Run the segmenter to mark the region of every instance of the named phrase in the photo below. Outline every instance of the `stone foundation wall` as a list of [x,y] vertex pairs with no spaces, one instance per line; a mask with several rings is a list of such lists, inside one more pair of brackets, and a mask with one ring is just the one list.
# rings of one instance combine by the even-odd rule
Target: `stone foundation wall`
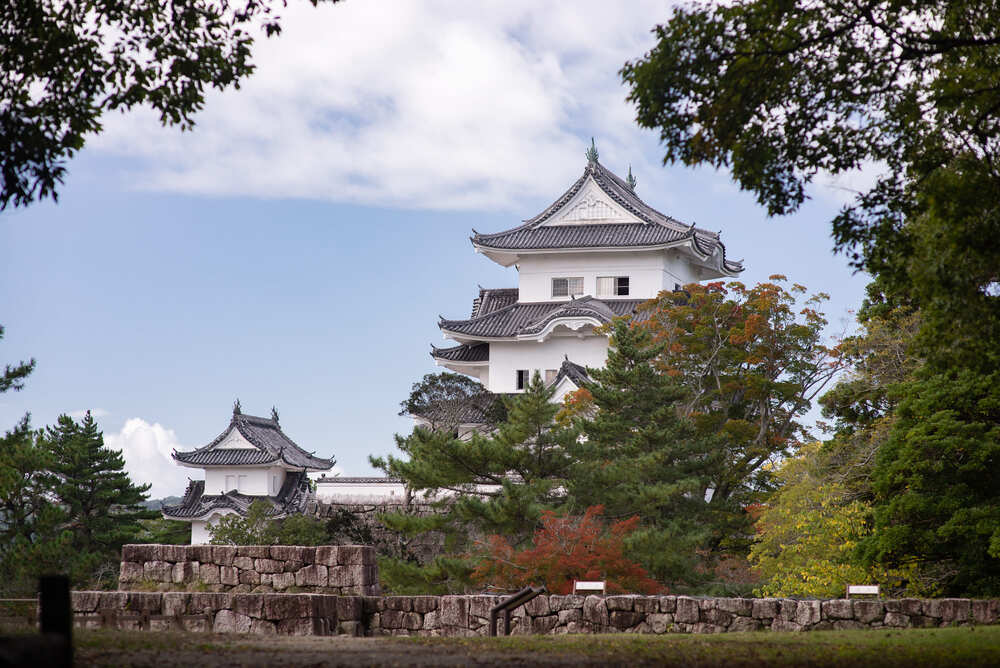
[[[710,633],[744,631],[802,631],[836,629],[865,629],[997,624],[1000,619],[1000,600],[940,599],[864,600],[702,599],[680,596],[550,596],[541,596],[514,611],[512,618],[512,634],[617,633]],[[487,635],[489,611],[502,597],[486,595],[442,596],[342,596],[315,594],[284,594],[161,592],[73,592],[74,612],[93,615],[105,611],[130,611],[175,617],[153,621],[152,630],[179,625],[195,630],[265,634],[322,635],[334,634],[367,635],[468,636]],[[185,615],[203,615],[201,619],[180,619]]]
[[267,593],[287,591],[345,595],[377,595],[379,591],[375,550],[371,547],[354,545],[308,547],[292,546],[160,545],[124,545],[118,588],[124,591],[141,590],[174,591],[178,590],[247,593]]

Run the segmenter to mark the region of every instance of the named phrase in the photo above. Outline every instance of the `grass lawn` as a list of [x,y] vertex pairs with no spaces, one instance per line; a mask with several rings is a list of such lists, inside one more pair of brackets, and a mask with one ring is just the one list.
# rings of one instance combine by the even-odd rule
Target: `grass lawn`
[[1000,666],[1000,626],[872,631],[839,631],[796,633],[750,633],[710,635],[622,635],[522,636],[503,638],[428,638],[266,637],[167,632],[77,631],[75,635],[77,666],[145,666],[165,668],[194,665],[205,668],[237,666],[467,666],[597,666],[602,665],[655,666],[670,665],[703,667],[793,666]]

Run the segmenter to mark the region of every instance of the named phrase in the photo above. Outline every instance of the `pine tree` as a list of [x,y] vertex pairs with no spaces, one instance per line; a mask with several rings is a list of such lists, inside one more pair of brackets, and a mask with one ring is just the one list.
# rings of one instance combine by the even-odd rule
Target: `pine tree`
[[[556,425],[554,420],[560,406],[551,402],[554,390],[546,388],[537,372],[525,393],[505,399],[507,418],[492,435],[474,433],[469,440],[463,440],[446,431],[436,431],[418,427],[407,437],[397,436],[397,446],[409,459],[393,457],[371,458],[372,464],[389,475],[402,478],[415,494],[448,495],[436,501],[440,513],[425,517],[400,513],[385,516],[384,521],[391,528],[409,535],[438,530],[445,534],[445,550],[452,555],[464,554],[472,549],[476,538],[488,534],[503,534],[515,545],[521,545],[530,540],[540,523],[542,511],[562,506],[565,499],[563,486],[570,462],[568,451],[578,436],[575,428]],[[390,584],[400,593],[419,583],[427,591],[455,590],[464,587],[472,568],[471,561],[450,557],[426,566],[387,564],[386,573],[398,573],[401,581]],[[483,491],[483,485],[491,487],[491,491]]]
[[658,579],[674,583],[696,582],[697,548],[708,543],[711,529],[705,497],[714,458],[711,439],[698,435],[692,425],[679,416],[677,405],[684,395],[683,387],[670,376],[659,372],[652,365],[665,346],[654,341],[649,331],[620,319],[614,323],[612,341],[605,368],[587,369],[594,382],[585,386],[594,399],[590,417],[578,421],[585,437],[572,448],[576,462],[567,483],[571,498],[581,506],[603,505],[609,520],[639,515],[642,523],[628,539],[630,550]]
[[60,416],[55,426],[44,429],[41,441],[51,457],[51,471],[55,478],[53,493],[67,519],[67,526],[71,533],[76,560],[72,575],[76,581],[91,576],[97,567],[118,561],[117,554],[123,544],[135,539],[143,530],[138,520],[156,517],[157,513],[147,510],[141,505],[147,498],[148,484],[139,486],[133,484],[124,470],[124,460],[121,452],[107,448],[89,411],[79,424],[67,415]]

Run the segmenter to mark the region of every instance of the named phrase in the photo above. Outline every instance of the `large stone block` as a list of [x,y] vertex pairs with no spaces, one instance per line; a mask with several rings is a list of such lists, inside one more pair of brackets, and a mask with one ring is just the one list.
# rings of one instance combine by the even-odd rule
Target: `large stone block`
[[273,545],[269,547],[269,558],[282,561],[304,561],[302,558],[302,547],[298,546],[278,545]]
[[254,559],[250,557],[244,556],[236,556],[233,561],[233,566],[234,566],[242,570],[248,570],[254,568]]
[[368,567],[356,565],[350,565],[346,566],[338,566],[328,567],[329,586],[345,587],[366,585],[370,584],[370,573]]
[[405,611],[411,611],[413,607],[412,604],[412,597],[406,596],[385,596],[383,603],[383,608],[386,610]]
[[423,614],[423,629],[428,630],[436,630],[440,627],[439,617],[439,613],[436,611],[431,611]]
[[783,619],[779,616],[774,619],[770,627],[772,631],[779,632],[795,632],[802,631],[803,627],[795,622]]
[[180,592],[169,592],[163,594],[162,603],[162,614],[173,616],[186,614],[190,597],[190,593]]
[[634,598],[633,606],[636,612],[644,614],[655,613],[659,613],[659,599],[655,596],[638,596]]
[[552,611],[549,604],[549,597],[541,594],[523,605],[527,614],[533,617],[550,615]]
[[550,609],[555,612],[572,609],[582,609],[583,605],[584,597],[579,595],[551,595],[549,598]]
[[373,546],[350,545],[337,546],[339,554],[338,563],[342,565],[356,565],[373,566],[377,563],[375,550]]
[[613,610],[609,612],[609,625],[619,630],[625,630],[630,628],[642,621],[642,617],[633,611],[623,610]]
[[700,616],[700,604],[698,600],[684,596],[679,596],[676,600],[676,610],[674,614],[674,618],[676,622],[685,623],[698,623]]
[[412,608],[414,612],[425,613],[430,612],[437,609],[438,605],[438,597],[434,596],[414,596],[412,599]]
[[880,621],[884,618],[885,612],[885,606],[881,601],[873,600],[853,600],[854,619],[866,625],[876,621]]
[[201,582],[208,584],[218,584],[220,581],[220,570],[218,565],[207,563],[201,563],[199,571],[199,578]]
[[325,565],[317,564],[313,564],[299,569],[295,574],[294,578],[296,586],[321,587],[326,587],[328,583],[328,570]]
[[192,545],[189,549],[189,559],[193,561],[197,561],[201,563],[213,563],[212,551],[214,546],[210,545]]
[[173,583],[178,584],[196,581],[200,566],[194,562],[188,561],[182,561],[174,564],[172,568],[171,579]]
[[785,621],[795,621],[798,601],[790,599],[779,599],[778,604],[779,610],[778,617]]
[[237,556],[244,557],[249,557],[254,559],[261,558],[269,558],[269,546],[237,546]]
[[751,616],[753,608],[753,600],[745,598],[719,598],[716,605],[718,609],[739,616]]
[[402,611],[394,609],[387,609],[382,612],[380,616],[380,624],[382,629],[398,629],[403,628],[403,620],[406,613]]
[[971,603],[969,599],[933,599],[925,602],[924,609],[924,614],[927,616],[937,618],[946,623],[955,622],[967,622],[971,615]]
[[160,551],[161,559],[165,561],[176,563],[186,561],[188,561],[188,545],[162,545]]
[[676,601],[677,597],[672,595],[668,595],[666,596],[659,596],[660,612],[667,613],[674,613],[676,610]]
[[144,571],[142,563],[130,561],[122,561],[120,566],[119,583],[136,582],[141,581],[144,577]]
[[700,621],[714,625],[727,627],[734,620],[734,615],[730,613],[717,608],[711,608],[707,609],[702,609],[700,615]]
[[246,593],[242,594],[232,594],[231,607],[233,612],[253,618],[261,618],[263,611],[263,595]]
[[[553,631],[559,623],[558,615],[545,615],[545,616],[532,617],[530,624],[531,632],[534,634],[547,634]],[[619,613],[622,614],[630,614],[628,613]]]
[[71,604],[73,612],[92,612],[96,610],[100,600],[100,593],[92,591],[73,591],[71,594]]
[[923,615],[923,602],[919,599],[910,599],[891,599],[883,601],[886,611],[889,612],[901,613],[905,615]]
[[340,556],[339,550],[339,546],[319,546],[315,548],[314,559],[314,563],[321,564],[331,567],[342,565],[339,560]]
[[403,612],[402,628],[413,630],[417,630],[423,628],[423,615],[415,612]]
[[822,602],[822,617],[825,619],[835,620],[840,619],[853,619],[853,610],[852,601],[845,599],[833,599]]
[[753,600],[752,607],[752,617],[755,619],[772,619],[778,616],[779,608],[779,604],[776,599],[766,598]]
[[325,635],[329,632],[328,628],[328,623],[324,624],[325,620],[317,617],[312,618],[292,618],[279,620],[277,623],[277,632],[282,635],[305,636]]
[[291,573],[278,573],[271,576],[271,586],[278,591],[282,591],[296,585],[296,576]]
[[250,617],[230,610],[221,610],[215,616],[212,631],[215,633],[249,633],[251,628],[252,621]]
[[255,586],[261,584],[261,576],[256,570],[240,570],[238,576],[240,584],[252,585]]
[[583,606],[583,617],[584,621],[597,627],[606,627],[609,623],[609,613],[604,598],[594,595],[590,595],[585,598]]
[[439,605],[439,615],[441,626],[447,626],[465,628],[469,628],[469,609],[467,597],[461,596],[442,596]]
[[227,609],[231,608],[233,594],[225,593],[194,592],[189,594],[187,614],[199,614],[208,612],[212,613],[222,609]]
[[122,610],[126,609],[129,592],[101,592],[100,599],[98,606],[101,609]]
[[315,595],[303,594],[263,594],[262,617],[274,621],[297,618],[320,617],[322,607]]
[[250,634],[263,635],[277,635],[277,627],[274,622],[260,619],[251,619]]
[[822,617],[821,610],[821,602],[817,600],[809,600],[805,601],[799,601],[796,610],[796,614],[793,621],[802,626],[810,626],[821,621]]
[[650,627],[652,633],[659,634],[666,633],[673,623],[673,615],[669,613],[651,613],[646,616],[646,622]]
[[173,565],[165,561],[147,561],[143,566],[143,579],[155,582],[171,582]]
[[342,621],[357,621],[362,620],[365,613],[365,600],[359,596],[342,596],[336,598],[336,606],[338,619]]
[[606,597],[605,602],[609,611],[630,611],[634,610],[635,596],[617,595]]
[[729,632],[748,632],[759,631],[762,627],[761,621],[750,617],[736,616],[733,620],[728,629]]
[[163,593],[157,592],[130,592],[125,602],[125,610],[147,612],[151,614],[160,614],[162,607],[162,601]]
[[1000,619],[1000,600],[995,599],[991,600],[973,600],[971,606],[973,620],[978,624],[996,624]]
[[239,570],[234,566],[220,566],[220,583],[224,585],[235,586],[239,584]]
[[228,545],[217,545],[212,547],[212,562],[221,566],[230,566],[234,565],[234,560],[237,555],[237,547]]
[[264,558],[257,558],[254,563],[254,567],[256,571],[262,574],[271,574],[284,572],[284,562],[272,559]]
[[122,561],[143,563],[159,559],[159,554],[157,548],[160,546],[153,544],[130,544],[122,546]]

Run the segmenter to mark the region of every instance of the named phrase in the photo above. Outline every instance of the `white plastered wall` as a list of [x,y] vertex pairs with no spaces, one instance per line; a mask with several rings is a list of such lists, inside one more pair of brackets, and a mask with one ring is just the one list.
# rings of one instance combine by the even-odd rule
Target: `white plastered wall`
[[675,284],[683,284],[703,280],[697,268],[684,255],[672,250],[617,252],[570,252],[523,255],[518,263],[519,279],[519,302],[559,301],[552,297],[552,278],[583,277],[583,295],[597,296],[597,277],[629,277],[629,295],[616,298],[647,299],[655,297],[660,291],[673,289]]
[[282,483],[284,479],[284,471],[279,468],[221,467],[205,468],[205,495],[218,495],[234,489],[244,494],[259,496],[268,496],[273,494],[270,489],[273,475],[278,475]]
[[537,369],[544,380],[546,369],[558,370],[566,357],[571,361],[582,366],[601,367],[606,363],[608,343],[607,337],[593,334],[582,337],[554,335],[544,341],[490,342],[490,383],[488,388],[491,392],[500,393],[516,392],[517,370],[528,369],[533,374]]

